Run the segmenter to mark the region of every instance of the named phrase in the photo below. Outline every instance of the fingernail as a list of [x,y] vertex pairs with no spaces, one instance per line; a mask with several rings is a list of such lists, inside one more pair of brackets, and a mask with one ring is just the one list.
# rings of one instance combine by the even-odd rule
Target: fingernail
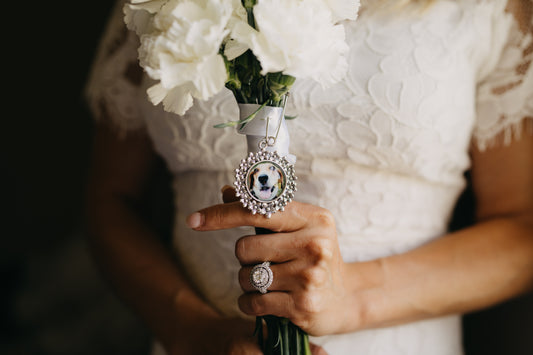
[[204,218],[203,214],[199,213],[200,212],[196,212],[188,216],[186,223],[190,229],[191,228],[194,229],[200,227],[204,222]]
[[229,185],[225,185],[221,188],[221,192],[223,193],[229,189],[233,188]]

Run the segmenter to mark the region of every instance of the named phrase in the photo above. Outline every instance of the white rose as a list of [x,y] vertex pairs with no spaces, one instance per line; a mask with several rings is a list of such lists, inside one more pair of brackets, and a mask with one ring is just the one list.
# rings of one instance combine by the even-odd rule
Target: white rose
[[[160,7],[150,19],[149,24],[143,27],[151,31],[140,35],[141,45],[139,49],[139,62],[150,77],[161,82],[148,89],[148,95],[154,106],[162,102],[166,110],[182,115],[192,106],[193,98],[206,100],[223,89],[227,76],[223,58],[218,52],[223,41],[229,31],[225,28],[233,11],[232,0],[168,0]],[[155,8],[155,4],[150,4],[154,6],[149,9],[143,7],[138,9],[149,13]],[[149,5],[145,0],[144,5]]]
[[[343,26],[334,23],[331,11],[322,0],[260,0],[254,7],[254,14],[257,30],[248,25],[245,21],[237,22],[232,30],[231,37],[236,41],[251,49],[260,62],[262,69],[262,74],[280,72],[299,78],[312,78],[326,87],[341,80],[345,75],[347,68],[347,61],[345,57],[349,49],[345,41],[345,32]],[[233,59],[232,52],[225,52],[229,59]]]

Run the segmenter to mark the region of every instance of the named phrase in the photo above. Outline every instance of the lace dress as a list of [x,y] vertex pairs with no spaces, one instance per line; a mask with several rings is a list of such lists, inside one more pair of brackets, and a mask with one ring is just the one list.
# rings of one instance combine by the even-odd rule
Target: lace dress
[[[291,138],[291,153],[297,156],[298,200],[327,208],[335,215],[342,256],[346,262],[363,261],[408,251],[445,234],[454,205],[465,185],[464,172],[470,167],[469,150],[471,143],[483,150],[492,144],[507,144],[529,124],[533,115],[533,71],[528,64],[533,59],[530,1],[516,1],[506,10],[506,1],[442,0],[420,13],[397,14],[388,17],[362,9],[357,21],[344,23],[350,48],[348,75],[342,82],[326,90],[311,81],[297,80],[288,103],[287,113],[298,117],[287,122]],[[148,102],[145,91],[150,84],[146,78],[129,75],[137,65],[137,39],[123,27],[120,1],[108,24],[87,88],[87,97],[96,118],[103,108],[125,135],[129,129],[146,129],[173,174],[176,212],[174,235],[175,251],[185,267],[185,271],[204,298],[224,314],[241,316],[236,301],[241,291],[237,279],[238,263],[234,256],[234,242],[242,236],[253,232],[248,227],[213,233],[191,231],[184,223],[187,214],[203,207],[221,202],[220,187],[233,182],[233,170],[246,153],[245,138],[231,129],[215,129],[212,125],[237,118],[237,105],[230,92],[226,90],[207,102],[197,101],[184,118],[168,113]],[[311,339],[333,355],[353,354],[378,355],[456,355],[462,353],[460,314],[386,328]],[[495,137],[503,132],[504,142],[497,142]]]

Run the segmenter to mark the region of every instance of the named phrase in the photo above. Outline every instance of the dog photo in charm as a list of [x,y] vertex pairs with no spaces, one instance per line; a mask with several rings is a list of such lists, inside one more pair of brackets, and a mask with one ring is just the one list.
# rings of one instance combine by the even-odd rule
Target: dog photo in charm
[[278,198],[282,193],[285,188],[286,183],[286,179],[282,169],[280,166],[271,161],[260,161],[251,167],[248,173],[247,180],[247,186],[251,196],[259,201],[264,202],[272,201]]
[[247,158],[242,159],[240,165],[235,171],[235,182],[236,196],[239,197],[243,207],[247,208],[254,214],[258,213],[270,218],[272,214],[278,211],[283,211],[285,206],[292,201],[296,188],[296,177],[294,171],[294,166],[288,161],[286,157],[280,157],[277,152],[271,152],[261,148],[259,152],[254,153],[250,152]]

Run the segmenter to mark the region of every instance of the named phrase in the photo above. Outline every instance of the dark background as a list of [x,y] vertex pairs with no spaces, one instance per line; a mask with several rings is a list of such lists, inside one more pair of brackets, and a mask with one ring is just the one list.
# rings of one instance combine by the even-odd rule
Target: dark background
[[[118,301],[101,279],[89,255],[85,239],[84,192],[91,143],[92,121],[83,99],[82,91],[99,38],[112,5],[112,0],[83,2],[47,2],[10,4],[2,13],[12,24],[3,23],[4,101],[4,110],[1,132],[1,170],[3,193],[2,231],[0,253],[0,355],[49,354],[146,355],[149,345],[149,334],[135,316]],[[465,316],[465,344],[468,355],[533,354],[533,299],[531,295],[485,311]],[[468,189],[457,211],[453,229],[471,222],[472,199]],[[155,201],[169,191],[154,190]],[[161,170],[161,179],[168,178],[167,171]]]
[[83,204],[93,123],[83,100],[82,92],[98,40],[114,0],[92,0],[88,1],[11,1],[2,9],[4,80],[4,111],[1,132],[1,166],[3,207],[0,252],[0,355],[35,355],[39,354],[92,355],[148,354],[148,334],[135,316],[119,302],[101,279],[91,260],[86,243]]

